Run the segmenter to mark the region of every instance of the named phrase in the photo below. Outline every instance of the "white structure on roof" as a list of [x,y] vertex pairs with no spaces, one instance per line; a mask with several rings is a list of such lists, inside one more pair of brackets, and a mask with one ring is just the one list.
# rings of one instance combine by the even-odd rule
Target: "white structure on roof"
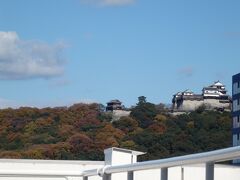
[[114,148],[111,148],[104,150],[105,158],[105,165],[117,165],[128,164],[132,164],[137,162],[137,156],[145,154],[144,152],[136,151],[120,148],[112,147]]
[[192,91],[188,90],[181,92],[179,92],[174,95],[172,100],[173,106],[172,108],[174,112],[188,112],[193,111],[200,107],[201,106],[205,105],[206,108],[212,110],[212,109],[223,110],[230,110],[231,106],[231,98],[228,94],[227,96],[227,91],[225,87],[221,82],[218,81],[213,84],[209,86],[202,89],[202,94],[194,94]]

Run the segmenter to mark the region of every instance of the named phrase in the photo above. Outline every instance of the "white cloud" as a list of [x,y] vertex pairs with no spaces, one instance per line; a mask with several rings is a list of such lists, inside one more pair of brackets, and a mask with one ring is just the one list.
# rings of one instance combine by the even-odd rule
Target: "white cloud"
[[58,43],[51,45],[47,43],[36,41],[29,41],[20,39],[16,32],[0,32],[0,79],[17,79],[40,78],[50,78],[56,76],[62,75],[64,72],[64,67],[65,59],[63,58],[62,51],[65,47],[63,43]]
[[81,2],[85,3],[94,4],[102,6],[122,6],[131,4],[135,2],[135,0],[81,0]]

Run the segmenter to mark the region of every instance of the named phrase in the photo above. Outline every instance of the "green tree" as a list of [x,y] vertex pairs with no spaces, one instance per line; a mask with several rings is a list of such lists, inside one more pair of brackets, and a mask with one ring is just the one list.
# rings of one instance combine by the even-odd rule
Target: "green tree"
[[119,129],[126,133],[132,132],[133,131],[137,129],[138,127],[138,122],[132,118],[130,117],[121,117],[120,120],[116,121],[113,122],[113,125],[114,127]]
[[145,128],[152,124],[152,123],[154,119],[157,114],[157,110],[154,104],[150,103],[146,101],[146,97],[142,96],[139,97],[139,103],[138,101],[137,106],[132,109],[131,113],[131,117],[137,120],[139,124],[140,127]]

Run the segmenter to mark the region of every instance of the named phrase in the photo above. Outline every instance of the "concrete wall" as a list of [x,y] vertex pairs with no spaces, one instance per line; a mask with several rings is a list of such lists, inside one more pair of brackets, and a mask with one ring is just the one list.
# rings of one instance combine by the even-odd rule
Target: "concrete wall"
[[[169,168],[168,172],[169,172],[168,176],[169,180],[205,180],[205,166],[203,165],[194,165],[192,166],[187,166],[183,167],[183,175],[183,179],[180,178],[182,178],[181,169],[182,167],[177,167]],[[215,180],[227,180],[225,179],[234,180],[239,180],[240,178],[240,167],[221,165],[215,165]],[[136,172],[134,174],[134,180],[160,180],[161,175],[161,171],[157,169],[158,170],[148,170]],[[111,180],[127,180],[126,177],[120,176],[122,177],[116,177]]]
[[[84,172],[82,171],[102,168],[106,165],[119,165],[135,163],[135,157],[133,160],[133,156],[137,157],[137,155],[144,154],[141,152],[128,150],[124,149],[116,148],[109,148],[104,151],[106,161],[71,161],[37,160],[12,160],[4,159],[0,160],[0,180],[84,180],[80,175]],[[180,167],[173,167],[168,169],[168,180],[205,180],[205,167],[204,163],[199,165],[192,165]],[[225,165],[215,164],[215,176],[214,180],[240,180],[240,166]],[[161,169],[155,169],[153,170],[148,170],[138,171],[134,172],[134,180],[160,180],[161,174]],[[127,173],[118,173],[112,175],[112,180],[127,180]],[[98,175],[93,177],[89,177],[89,180],[103,180]],[[45,177],[41,177],[37,174],[45,175]],[[48,175],[57,175],[51,177]],[[66,175],[65,177],[61,177],[61,175]],[[73,177],[69,177],[72,175]]]
[[[28,168],[29,171],[35,169],[36,167],[40,170],[51,171],[49,170],[60,171],[64,171],[68,170],[73,172],[74,171],[81,171],[84,169],[91,169],[99,167],[99,162],[95,166],[93,162],[93,164],[79,164],[69,163],[71,164],[65,163],[43,163],[39,163],[36,161],[33,163],[21,163],[17,162],[5,163],[0,162],[0,168],[6,169],[7,168],[14,168],[15,171]],[[205,180],[205,165],[193,165],[191,166],[183,166],[183,177],[181,172],[182,172],[181,167],[177,167],[169,168],[169,180]],[[234,180],[240,180],[240,167],[234,166],[220,165],[216,164],[215,167],[215,180],[227,180],[225,179]],[[134,173],[134,180],[160,180],[161,173],[159,169],[154,170],[150,170],[140,171]],[[82,180],[82,177],[55,178],[45,177],[46,178],[34,177],[0,177],[0,180],[67,180]],[[112,180],[127,180],[127,173],[121,173],[119,174],[115,174],[112,176]],[[90,177],[89,180],[101,180],[103,179],[97,176],[95,177]]]
[[[239,180],[240,178],[240,169],[239,167],[222,165],[215,165],[215,180],[227,180],[225,179],[234,180]],[[189,166],[185,168],[184,175],[184,180],[200,180],[205,179],[205,169],[203,165],[198,165],[200,166]]]
[[[70,161],[48,160],[19,160],[1,159],[0,161],[0,180],[66,180],[65,178],[55,177],[56,178],[50,177],[38,177],[40,176],[33,177],[21,176],[17,175],[16,177],[8,177],[1,175],[2,174],[7,172],[12,173],[12,172],[19,173],[27,172],[28,173],[33,173],[35,172],[47,174],[59,174],[63,173],[74,174],[78,174],[82,172],[83,170],[99,168],[103,166],[105,162],[97,161]],[[79,177],[69,177],[69,179],[67,180],[79,180]],[[102,178],[97,177],[93,177],[92,180],[99,180]]]

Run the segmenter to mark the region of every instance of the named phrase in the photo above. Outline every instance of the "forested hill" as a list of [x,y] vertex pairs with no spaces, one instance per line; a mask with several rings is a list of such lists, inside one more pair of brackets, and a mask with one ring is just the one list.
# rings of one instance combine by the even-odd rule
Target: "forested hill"
[[212,150],[231,146],[231,116],[229,112],[219,112],[199,110],[191,113],[174,117],[167,114],[162,106],[158,106],[144,101],[139,103],[132,110],[131,116],[122,118],[118,121],[111,123],[111,117],[107,114],[101,111],[98,104],[77,104],[67,108],[46,108],[42,109],[32,108],[6,109],[0,110],[0,158],[22,158],[45,159],[67,159],[90,160],[103,160],[103,149],[113,146],[132,149],[147,152],[147,154],[141,158],[142,160],[155,159]]

